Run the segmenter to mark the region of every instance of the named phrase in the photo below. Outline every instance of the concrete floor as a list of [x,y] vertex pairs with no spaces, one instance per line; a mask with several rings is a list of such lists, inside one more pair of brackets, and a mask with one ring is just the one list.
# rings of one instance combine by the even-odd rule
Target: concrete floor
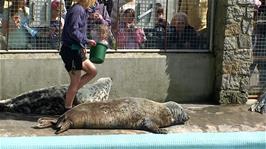
[[[173,126],[166,128],[170,133],[198,132],[228,132],[251,131],[265,131],[265,137],[266,135],[266,116],[255,112],[248,111],[249,105],[231,105],[227,106],[209,105],[183,104],[183,106],[190,116],[190,120],[186,124]],[[36,121],[41,116],[35,115],[29,115],[14,113],[0,113],[0,136],[55,136],[54,132],[51,128],[43,129],[33,129],[32,126],[36,125]],[[106,129],[102,130],[96,129],[71,129],[59,135],[96,135],[119,134],[136,134],[149,133],[149,132],[138,130],[130,130],[114,129],[116,130]]]

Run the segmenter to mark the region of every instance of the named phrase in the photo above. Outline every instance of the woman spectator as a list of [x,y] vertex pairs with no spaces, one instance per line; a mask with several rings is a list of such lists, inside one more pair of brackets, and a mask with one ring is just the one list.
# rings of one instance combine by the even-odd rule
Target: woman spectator
[[30,41],[28,32],[25,27],[22,26],[26,24],[27,24],[29,19],[28,18],[29,14],[28,13],[28,7],[26,7],[26,1],[22,0],[13,0],[11,6],[3,10],[2,28],[2,32],[5,37],[8,37],[8,43],[9,48],[15,49],[20,48],[27,48],[31,47],[29,41]]
[[210,0],[179,0],[180,4],[179,2],[180,7],[179,10],[181,12],[183,12],[187,14],[188,25],[189,23],[195,30],[200,31],[206,28],[207,26],[207,21],[208,5],[208,1]]
[[198,40],[199,42],[198,36],[199,36],[196,30],[188,24],[187,16],[185,13],[181,12],[180,12],[173,16],[173,17],[171,21],[170,27],[169,27],[167,36],[168,46],[169,48],[182,49],[198,49],[199,47],[199,45]]

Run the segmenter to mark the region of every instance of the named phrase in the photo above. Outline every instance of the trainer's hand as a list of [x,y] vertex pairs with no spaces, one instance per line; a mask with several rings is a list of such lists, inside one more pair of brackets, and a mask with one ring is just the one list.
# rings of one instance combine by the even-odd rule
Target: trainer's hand
[[90,46],[96,46],[96,42],[93,40],[89,40],[88,43]]
[[82,52],[85,56],[87,52],[87,50],[88,49],[84,48],[83,47]]

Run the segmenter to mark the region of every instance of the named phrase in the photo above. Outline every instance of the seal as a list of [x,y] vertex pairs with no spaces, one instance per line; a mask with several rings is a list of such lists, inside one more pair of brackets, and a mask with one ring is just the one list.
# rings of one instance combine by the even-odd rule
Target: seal
[[179,104],[175,102],[171,101],[163,103],[156,102],[148,99],[142,98],[127,97],[125,98],[112,100],[108,101],[97,102],[85,103],[78,105],[70,110],[66,112],[58,118],[42,117],[38,119],[37,124],[34,128],[44,128],[51,127],[56,129],[55,134],[61,133],[71,128],[80,128],[114,129],[136,129],[149,131],[155,133],[168,133],[164,127],[179,124],[183,124],[190,118],[187,114]]
[[[65,110],[64,105],[64,97],[67,89],[67,85],[63,85],[59,86],[54,86],[46,88],[39,89],[27,92],[24,93],[16,97],[9,99],[0,101],[0,111],[5,112],[16,112],[28,114],[32,114],[55,115],[59,115],[63,114]],[[109,99],[109,94],[111,89],[112,83],[112,79],[109,77],[105,77],[99,79],[91,84],[87,84],[80,89],[76,95],[74,102],[74,106],[75,105],[87,102],[104,101]]]
[[264,92],[260,97],[259,95],[258,101],[252,105],[250,106],[249,111],[255,112],[253,111],[255,111],[259,113],[264,114],[266,115],[266,92]]

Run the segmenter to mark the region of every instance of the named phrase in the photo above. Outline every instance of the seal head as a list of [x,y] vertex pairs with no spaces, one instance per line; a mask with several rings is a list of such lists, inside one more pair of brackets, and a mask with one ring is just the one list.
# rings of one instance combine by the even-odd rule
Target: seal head
[[181,105],[175,102],[171,101],[164,103],[165,105],[170,111],[172,115],[172,119],[173,125],[178,124],[183,124],[187,121],[189,120],[189,116],[188,115],[184,110]]

